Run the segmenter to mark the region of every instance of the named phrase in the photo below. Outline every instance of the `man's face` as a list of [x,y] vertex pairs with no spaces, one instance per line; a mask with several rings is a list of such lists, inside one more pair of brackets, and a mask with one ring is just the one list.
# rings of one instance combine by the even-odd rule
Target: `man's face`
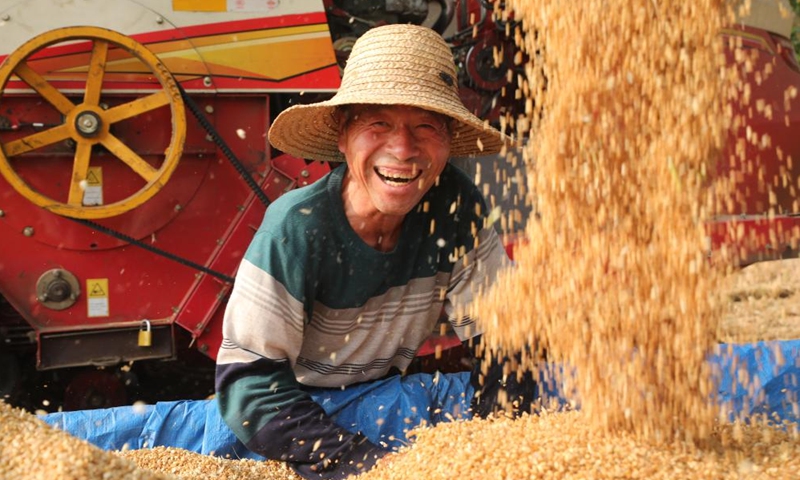
[[339,149],[344,155],[348,164],[350,188],[345,189],[347,200],[352,202],[360,209],[367,209],[387,215],[405,215],[415,207],[443,170],[449,157],[451,136],[445,116],[414,107],[396,106],[354,105],[340,122]]

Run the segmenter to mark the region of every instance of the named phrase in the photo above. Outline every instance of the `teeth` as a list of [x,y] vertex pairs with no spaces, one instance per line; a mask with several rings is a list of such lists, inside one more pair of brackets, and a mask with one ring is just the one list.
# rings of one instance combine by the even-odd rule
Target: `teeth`
[[381,177],[384,182],[391,185],[405,185],[419,176],[420,172],[415,169],[415,171],[411,173],[402,172],[388,171],[379,168],[375,168],[375,172]]
[[416,177],[416,173],[412,173],[390,172],[379,169],[377,169],[377,173],[384,177],[388,179],[399,181],[404,180],[408,181]]

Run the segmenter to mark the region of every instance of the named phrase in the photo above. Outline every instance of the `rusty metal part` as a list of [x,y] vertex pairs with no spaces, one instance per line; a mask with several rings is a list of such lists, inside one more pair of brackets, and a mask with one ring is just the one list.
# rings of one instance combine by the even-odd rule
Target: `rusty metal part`
[[63,269],[51,269],[42,274],[38,280],[36,286],[36,295],[39,302],[46,307],[55,310],[63,310],[73,305],[81,294],[79,280],[70,272]]

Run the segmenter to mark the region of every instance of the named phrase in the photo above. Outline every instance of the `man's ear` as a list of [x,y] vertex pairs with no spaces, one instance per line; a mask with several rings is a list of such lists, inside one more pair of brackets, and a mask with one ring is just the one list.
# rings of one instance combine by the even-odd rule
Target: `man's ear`
[[338,126],[337,130],[338,134],[338,148],[340,152],[344,155],[345,154],[346,142],[347,116],[341,109],[337,109],[334,114],[334,118]]

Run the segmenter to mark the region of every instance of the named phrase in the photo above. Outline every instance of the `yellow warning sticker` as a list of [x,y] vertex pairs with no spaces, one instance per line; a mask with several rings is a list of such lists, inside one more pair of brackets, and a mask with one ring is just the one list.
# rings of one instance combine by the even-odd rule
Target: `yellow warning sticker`
[[89,297],[108,297],[108,279],[87,279],[87,292]]
[[88,173],[86,179],[88,185],[95,185],[99,186],[103,184],[102,173],[102,167],[89,167]]
[[109,316],[109,296],[108,279],[104,278],[100,279],[86,279],[87,307],[88,317],[105,317]]

